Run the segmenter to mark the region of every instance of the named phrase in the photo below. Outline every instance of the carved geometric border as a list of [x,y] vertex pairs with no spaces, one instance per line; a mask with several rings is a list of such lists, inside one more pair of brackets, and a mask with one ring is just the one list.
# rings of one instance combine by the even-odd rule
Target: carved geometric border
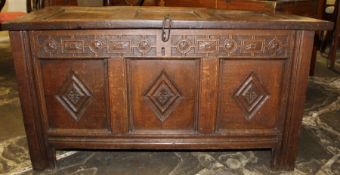
[[40,35],[35,35],[34,39],[36,50],[35,54],[39,57],[46,58],[69,57],[79,57],[83,58],[90,57],[100,57],[123,56],[157,56],[156,46],[157,48],[156,39],[156,35],[102,35],[98,34],[92,35],[70,34],[66,35],[50,34],[38,34]]
[[[208,56],[231,57],[250,57],[254,58],[259,57],[282,58],[288,57],[290,53],[289,50],[290,35],[245,35],[232,34],[228,35],[173,35],[171,41],[171,56]],[[183,43],[191,43],[184,45],[187,47],[183,47]]]

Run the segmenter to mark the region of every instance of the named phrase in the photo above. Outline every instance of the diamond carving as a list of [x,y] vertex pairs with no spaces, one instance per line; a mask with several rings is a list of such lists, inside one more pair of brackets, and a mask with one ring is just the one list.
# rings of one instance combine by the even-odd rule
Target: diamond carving
[[169,77],[166,73],[165,71],[162,71],[160,75],[156,80],[146,92],[144,96],[145,100],[149,102],[148,103],[152,110],[153,110],[160,121],[165,121],[182,99],[181,93],[180,92],[174,83]]
[[91,93],[87,87],[82,82],[78,77],[75,72],[71,71],[69,78],[63,83],[63,85],[60,90],[56,97],[57,99],[62,105],[70,114],[74,120],[78,121],[82,118],[81,117],[85,111],[88,104],[89,104],[92,97]]
[[246,116],[246,119],[249,120],[253,118],[256,113],[265,103],[268,100],[269,96],[266,90],[259,79],[257,77],[255,73],[251,73],[244,83],[242,83],[241,87],[238,88],[234,95],[234,98],[239,105],[241,109],[245,112]]

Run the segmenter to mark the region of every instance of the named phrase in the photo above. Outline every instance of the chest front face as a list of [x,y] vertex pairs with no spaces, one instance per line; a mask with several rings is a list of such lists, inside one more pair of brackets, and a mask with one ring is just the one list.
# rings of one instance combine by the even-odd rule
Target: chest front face
[[295,31],[225,30],[191,30],[185,29],[171,30],[169,41],[162,41],[162,30],[150,30],[127,29],[123,30],[80,30],[36,31],[29,32],[29,37],[34,65],[36,80],[42,108],[44,125],[51,136],[88,136],[99,135],[152,136],[173,137],[174,135],[196,137],[198,138],[205,135],[264,136],[276,137],[280,134],[285,112],[295,37]]
[[309,18],[278,14],[270,14],[241,11],[229,11],[195,8],[116,7],[100,8],[50,7],[30,14],[6,25],[10,32],[13,55],[29,148],[34,169],[51,168],[55,166],[55,149],[81,148],[86,149],[237,149],[270,148],[272,152],[272,168],[288,170],[293,169],[296,156],[310,61],[313,46],[314,30],[332,28],[330,23]]

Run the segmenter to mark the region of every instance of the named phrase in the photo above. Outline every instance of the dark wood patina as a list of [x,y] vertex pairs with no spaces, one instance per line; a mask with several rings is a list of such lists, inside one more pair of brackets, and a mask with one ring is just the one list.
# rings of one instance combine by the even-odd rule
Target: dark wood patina
[[262,13],[238,11],[227,11],[198,8],[113,7],[103,8],[50,7],[30,14],[5,25],[10,33],[22,107],[32,163],[35,170],[55,167],[55,149],[73,148],[102,149],[242,149],[268,148],[272,150],[272,164],[275,169],[292,170],[294,166],[303,111],[306,88],[314,35],[314,30],[322,30],[331,28],[333,24],[309,18],[280,14],[270,15]]

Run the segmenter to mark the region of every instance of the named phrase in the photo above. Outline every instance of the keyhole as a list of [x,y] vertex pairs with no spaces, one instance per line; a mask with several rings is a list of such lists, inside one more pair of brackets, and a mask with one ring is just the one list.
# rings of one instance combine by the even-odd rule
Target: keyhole
[[163,47],[162,46],[161,51],[162,56],[165,56],[165,48]]

